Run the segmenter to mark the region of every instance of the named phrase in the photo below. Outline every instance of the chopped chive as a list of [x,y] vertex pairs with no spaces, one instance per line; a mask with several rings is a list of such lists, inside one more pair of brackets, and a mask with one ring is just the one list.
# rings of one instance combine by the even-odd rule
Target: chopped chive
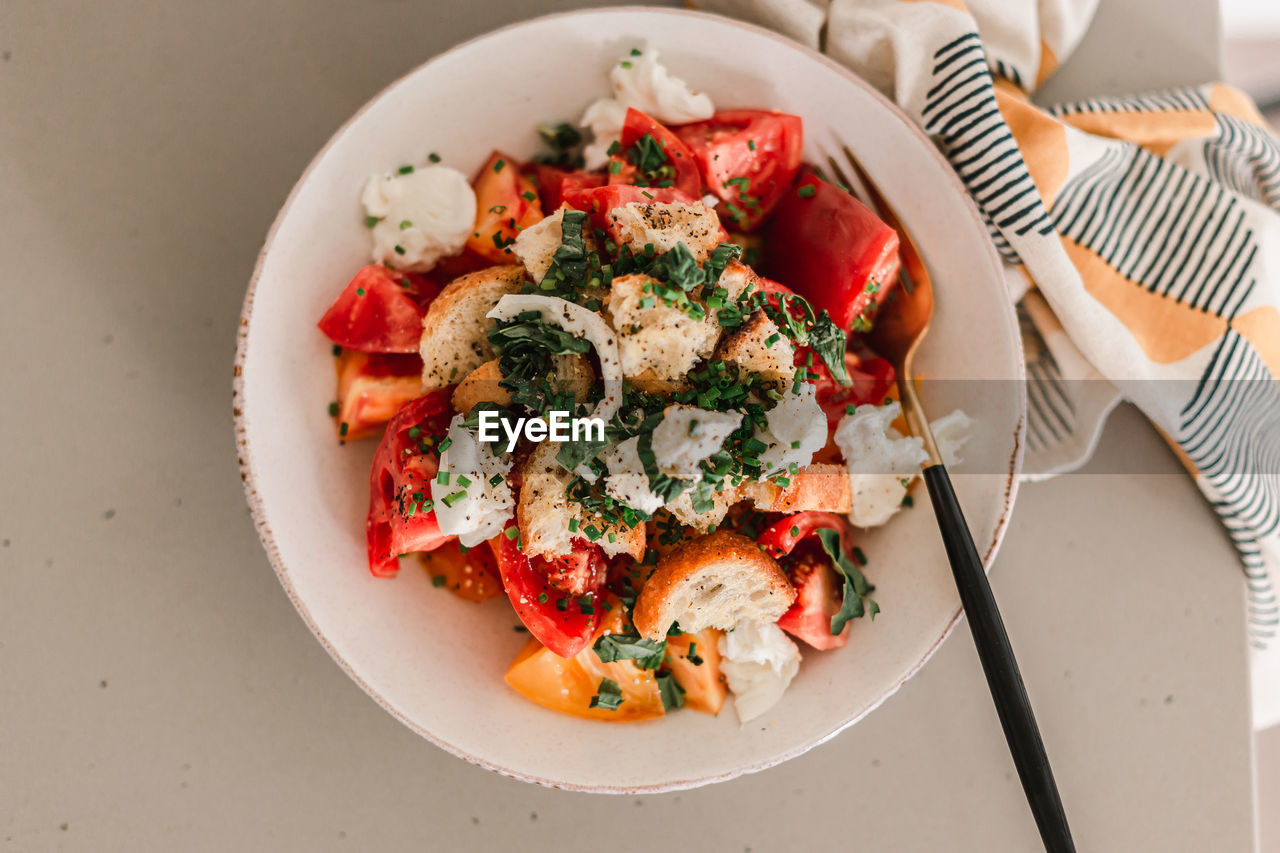
[[331,417],[338,415],[340,407],[338,402],[331,402],[328,407],[328,412]]
[[531,191],[525,191],[520,195],[526,200],[532,202],[538,198],[537,194]]
[[493,171],[496,173],[501,171],[506,165],[506,160],[500,159],[496,161],[493,167]]
[[630,56],[637,57],[642,55],[642,51],[637,48],[633,48],[630,52]]
[[402,231],[407,229],[412,226],[412,222],[409,220],[402,220],[399,224],[399,229]]
[[812,197],[816,192],[816,187],[811,184],[800,187],[797,191],[797,196],[804,198]]
[[362,297],[367,293],[363,287],[358,287],[356,292],[358,297]]
[[339,424],[339,435],[344,438],[348,433],[349,429],[349,425],[346,421]]
[[541,592],[537,598],[539,602],[545,604],[549,599],[549,595],[545,592]]
[[401,166],[398,170],[399,174],[404,175],[410,174],[414,172],[414,166],[410,165]]
[[433,586],[438,588],[446,585],[447,581],[447,577],[444,575],[437,575],[432,578],[432,582]]
[[755,142],[752,138],[752,140],[748,140],[748,148],[753,151],[755,150]]
[[395,245],[394,250],[397,254],[402,255],[406,254],[406,250],[400,245]]
[[365,226],[368,228],[374,228],[379,223],[380,219],[379,217],[371,216],[366,216],[364,220]]
[[441,162],[441,158],[439,154],[432,151],[428,156],[429,161],[433,163],[437,163]]

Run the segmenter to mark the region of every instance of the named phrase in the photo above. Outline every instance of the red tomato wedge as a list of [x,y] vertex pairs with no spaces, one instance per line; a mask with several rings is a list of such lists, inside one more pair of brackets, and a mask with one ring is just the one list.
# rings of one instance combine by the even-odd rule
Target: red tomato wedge
[[595,227],[606,228],[609,211],[633,202],[644,204],[665,203],[675,203],[692,204],[697,198],[675,188],[643,188],[619,183],[592,188],[578,188],[566,189],[563,200],[573,208],[589,213]]
[[[582,554],[587,564],[596,564],[592,574],[598,579],[594,588],[571,594],[557,587],[548,575],[552,568],[548,561],[538,557],[530,558],[519,550],[518,536],[508,537],[505,531],[490,542],[493,548],[504,588],[518,616],[534,638],[561,658],[572,658],[590,644],[601,617],[601,593],[605,571],[603,554],[599,547],[575,539],[573,556]],[[513,522],[506,530],[517,530]]]
[[778,627],[820,651],[845,646],[849,638],[848,623],[839,635],[831,635],[831,619],[840,610],[843,599],[843,581],[813,534],[820,529],[832,529],[840,533],[843,541],[848,542],[849,526],[842,516],[832,513],[812,511],[786,516],[761,532],[757,542],[766,553],[783,560],[789,579],[796,590],[796,598],[790,609],[778,620]]
[[803,143],[803,122],[798,116],[757,110],[732,110],[718,113],[706,121],[680,126],[674,131],[695,154],[707,189],[725,201],[720,210],[738,228],[749,231],[762,224],[791,185],[800,166]]
[[432,578],[435,585],[444,587],[459,597],[469,601],[480,602],[503,595],[502,586],[494,555],[490,547],[484,545],[466,550],[455,540],[451,540],[440,547],[421,555],[424,568]]
[[399,569],[398,556],[406,553],[431,551],[452,538],[441,532],[434,511],[424,508],[424,503],[431,498],[431,483],[438,470],[438,455],[434,449],[435,440],[445,432],[452,413],[450,387],[421,396],[402,407],[390,421],[374,457],[370,480],[370,503],[366,526],[369,569],[375,577],[394,577]]
[[826,309],[839,327],[859,332],[868,330],[875,313],[897,279],[900,264],[897,233],[848,192],[805,172],[779,203],[767,235],[766,272],[808,299],[816,310]]
[[[661,188],[675,188],[694,198],[700,195],[702,180],[698,163],[690,149],[670,130],[647,114],[630,107],[626,114],[620,140],[620,151],[611,157],[609,183]],[[650,144],[643,141],[647,134],[660,149],[666,160],[658,167],[662,170],[656,175],[652,169],[648,173],[642,172],[632,156],[634,146],[640,145],[645,150]],[[653,152],[641,152],[641,157],[649,156],[657,159]]]
[[790,554],[800,542],[819,529],[832,529],[844,534],[848,529],[848,522],[841,516],[835,513],[816,511],[806,511],[787,516],[764,529],[757,538],[757,543],[768,555],[778,558]]
[[472,237],[467,240],[467,249],[494,263],[506,264],[516,262],[510,248],[521,230],[535,224],[543,218],[543,212],[537,191],[533,184],[521,171],[521,163],[496,150],[475,177],[473,184],[477,199],[477,217]]
[[382,353],[417,353],[422,331],[422,319],[427,306],[440,290],[431,280],[421,275],[399,272],[380,265],[367,265],[359,271],[321,318],[317,326],[330,340],[346,349]]
[[848,407],[868,404],[883,405],[895,388],[896,374],[892,365],[888,360],[866,352],[862,355],[848,350],[845,354],[845,362],[852,384],[848,386],[841,386],[836,382],[823,362],[816,358],[809,370],[819,375],[816,381],[816,396],[819,404],[827,414],[829,425],[833,428],[846,412]]
[[814,539],[801,544],[787,562],[788,577],[796,591],[796,598],[791,607],[777,622],[778,627],[816,649],[825,650],[843,647],[848,643],[850,635],[850,621],[837,636],[831,633],[832,618],[839,612],[843,598],[843,579],[833,566],[830,559]]
[[335,360],[338,378],[336,426],[340,439],[356,440],[381,434],[383,428],[402,406],[418,397],[422,391],[422,361],[418,355],[370,353],[344,349]]
[[553,212],[561,207],[567,191],[576,189],[600,187],[606,184],[606,175],[597,172],[571,171],[545,164],[536,164],[533,168],[533,174],[537,181],[542,210],[546,212]]

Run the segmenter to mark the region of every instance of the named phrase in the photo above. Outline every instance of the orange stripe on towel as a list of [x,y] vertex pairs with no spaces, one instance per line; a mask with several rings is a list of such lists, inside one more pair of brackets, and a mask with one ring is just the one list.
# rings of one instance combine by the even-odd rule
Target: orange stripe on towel
[[1227,330],[1225,318],[1180,303],[1173,299],[1150,292],[1143,286],[1126,279],[1097,254],[1063,236],[1062,242],[1067,253],[1081,274],[1087,291],[1113,314],[1125,326],[1149,359],[1156,363],[1167,364],[1180,361],[1212,343]]

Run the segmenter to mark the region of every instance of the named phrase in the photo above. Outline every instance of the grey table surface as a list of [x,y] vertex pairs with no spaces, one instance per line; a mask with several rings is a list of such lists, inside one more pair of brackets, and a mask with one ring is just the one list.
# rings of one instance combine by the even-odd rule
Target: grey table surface
[[[257,541],[239,488],[230,420],[230,370],[241,297],[267,225],[310,156],[351,112],[389,80],[455,42],[520,17],[577,5],[556,0],[454,4],[226,0],[221,2],[5,0],[0,9],[0,268],[3,274],[0,457],[0,850],[676,849],[773,851],[821,846],[913,851],[1024,851],[1038,846],[967,632],[960,628],[923,672],[864,722],[812,753],[760,774],[696,791],[628,799],[577,795],[520,784],[464,763],[423,742],[377,707],[328,658],[287,603]],[[1082,851],[1249,851],[1254,839],[1241,576],[1226,538],[1189,480],[1137,412],[1121,409],[1088,472],[1024,488],[993,575]],[[1092,34],[1047,97],[1197,82],[1217,72],[1215,3],[1104,0]]]

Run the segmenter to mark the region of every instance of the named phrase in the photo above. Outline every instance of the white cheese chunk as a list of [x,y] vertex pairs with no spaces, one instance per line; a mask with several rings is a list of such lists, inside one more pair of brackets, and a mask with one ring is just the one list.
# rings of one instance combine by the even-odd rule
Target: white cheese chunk
[[380,174],[369,177],[362,195],[362,203],[367,216],[379,220],[371,230],[374,245],[371,254],[373,262],[390,264],[399,270],[428,271],[442,258],[461,252],[474,226],[477,204],[475,194],[465,176],[450,167],[436,165],[417,169],[407,174]]
[[715,110],[709,95],[693,92],[685,81],[672,75],[658,60],[658,52],[650,48],[625,58],[610,70],[610,80],[614,94],[596,101],[588,107],[579,123],[591,129],[595,140],[584,149],[587,169],[601,168],[608,160],[608,148],[619,139],[627,108],[635,108],[666,124],[682,124],[711,118]]
[[[920,438],[902,435],[890,425],[901,413],[900,403],[894,402],[883,406],[863,405],[842,417],[833,437],[841,451],[849,473],[853,507],[848,515],[852,524],[864,528],[882,525],[898,512],[912,480],[928,458]],[[945,463],[952,466],[960,461],[958,451],[967,440],[970,421],[963,411],[957,410],[931,423],[937,445]]]
[[960,464],[963,460],[959,454],[969,440],[972,421],[963,410],[957,409],[950,413],[932,421],[930,425],[937,447],[945,465],[950,468]]
[[519,232],[512,247],[514,253],[527,270],[535,283],[541,282],[550,268],[562,241],[562,230],[564,211],[561,209]]
[[768,446],[759,456],[765,478],[788,472],[792,465],[803,467],[810,463],[814,454],[827,443],[827,417],[816,399],[815,385],[803,382],[797,392],[789,390],[766,414],[766,427],[754,436]]
[[774,623],[748,621],[740,623],[719,638],[718,647],[722,657],[721,669],[734,696],[734,704],[740,722],[744,724],[762,715],[778,702],[798,671],[801,655],[795,643]]
[[604,480],[606,494],[634,509],[651,515],[663,506],[663,499],[652,490],[637,449],[639,437],[632,437],[609,448],[600,455],[609,472]]
[[[438,482],[442,477],[432,481],[431,490],[434,509],[441,531],[448,535],[456,535],[463,546],[474,547],[499,534],[513,514],[516,501],[506,481],[512,466],[510,454],[496,454],[486,445],[479,443],[474,435],[463,426],[464,415],[454,416],[447,433],[450,443],[440,458],[439,472],[447,476],[447,483]],[[495,477],[503,478],[495,484],[489,482]]]
[[728,436],[742,425],[743,414],[736,412],[718,412],[687,405],[671,405],[664,408],[663,419],[653,431],[652,448],[660,472],[682,479],[695,481],[701,479],[700,463],[721,449]]

